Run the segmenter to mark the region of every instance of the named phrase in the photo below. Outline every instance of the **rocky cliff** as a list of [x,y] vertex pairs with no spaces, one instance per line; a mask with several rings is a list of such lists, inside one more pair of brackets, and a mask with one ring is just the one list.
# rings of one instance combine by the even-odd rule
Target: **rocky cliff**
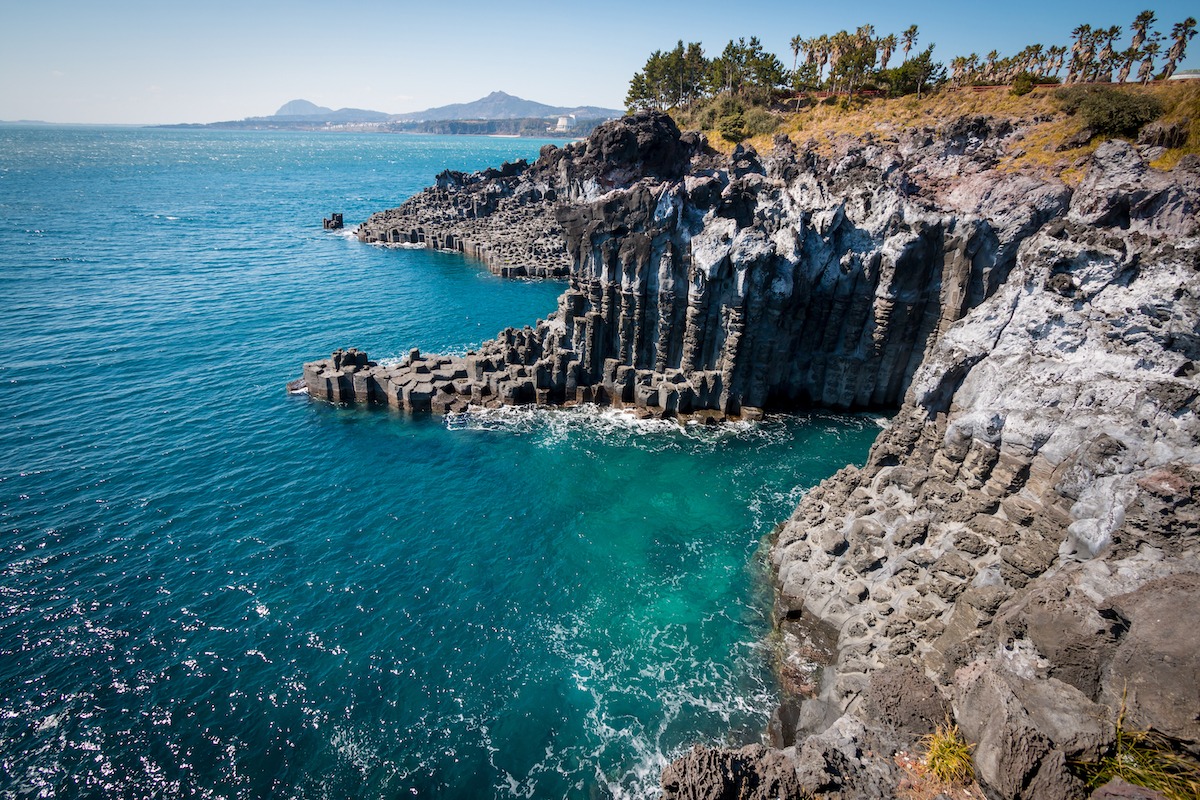
[[492,272],[507,277],[563,277],[569,274],[571,265],[554,211],[561,205],[592,200],[613,188],[627,186],[640,178],[677,179],[702,146],[696,134],[681,135],[666,115],[643,115],[605,124],[586,140],[560,148],[548,144],[532,167],[524,160],[471,174],[447,170],[436,176],[436,183],[397,208],[374,214],[356,230],[360,241],[390,245],[415,245],[460,252],[483,261]]
[[[789,696],[772,723],[773,749],[695,750],[663,774],[667,797],[771,796],[821,792],[856,797],[892,796],[904,773],[891,756],[950,715],[975,743],[981,785],[991,797],[1074,797],[1084,791],[1067,764],[1095,758],[1112,743],[1115,712],[1125,702],[1130,724],[1155,727],[1194,752],[1200,749],[1200,633],[1194,627],[1200,583],[1200,379],[1200,232],[1197,227],[1200,165],[1187,158],[1168,174],[1150,170],[1132,145],[1111,142],[1097,150],[1080,187],[997,168],[998,155],[1022,140],[1021,125],[975,117],[881,139],[842,139],[828,158],[781,138],[767,157],[741,148],[725,160],[659,115],[644,114],[604,126],[585,143],[545,151],[536,163],[470,176],[444,174],[435,189],[362,226],[366,241],[413,241],[506,255],[492,262],[544,274],[567,268],[570,282],[555,312],[534,328],[507,331],[464,359],[409,357],[383,366],[352,350],[304,366],[310,395],[342,402],[377,402],[409,410],[456,411],[472,404],[602,402],[657,416],[752,417],[771,409],[901,407],[862,469],[846,468],[808,494],[773,546],[782,637],[781,678]],[[521,247],[558,245],[551,269]],[[833,654],[823,666],[811,663],[816,642]]]
[[[847,409],[896,406],[931,343],[965,312],[993,293],[1012,269],[1019,244],[1047,221],[1064,214],[1070,194],[1065,185],[988,171],[993,152],[1014,130],[968,119],[938,131],[914,131],[900,143],[846,142],[833,161],[797,149],[784,137],[766,159],[739,149],[728,163],[705,149],[695,136],[681,136],[666,115],[643,114],[604,126],[586,142],[544,152],[537,162],[469,176],[443,173],[437,185],[398,209],[375,215],[358,230],[363,241],[424,243],[482,256],[501,274],[557,274],[569,264],[569,285],[556,312],[534,329],[507,331],[468,360],[375,367],[356,394],[347,375],[329,360],[305,368],[310,394],[331,399],[383,402],[410,409],[458,410],[467,404],[596,402],[632,406],[654,416],[756,417],[764,410],[818,406]],[[420,387],[414,400],[405,400],[405,386]]]
[[[1084,788],[1065,766],[1072,761],[1093,760],[1112,742],[1112,724],[1124,702],[1132,725],[1155,728],[1200,753],[1200,632],[1180,620],[1195,617],[1200,601],[1200,381],[1199,165],[1186,162],[1167,175],[1147,169],[1132,146],[1113,142],[1101,147],[1065,218],[1048,224],[1021,246],[1016,267],[1003,287],[942,336],[915,375],[900,412],[876,443],[864,469],[846,468],[810,493],[780,534],[772,553],[778,576],[780,618],[797,642],[815,625],[836,638],[836,657],[813,695],[785,714],[779,729],[799,760],[829,750],[829,730],[858,732],[839,741],[861,755],[863,742],[927,732],[947,701],[975,750],[981,784],[992,797],[1073,797]],[[808,787],[856,792],[855,775],[810,771]],[[920,719],[905,712],[914,696],[934,701]],[[908,689],[899,694],[887,688],[905,672]]]

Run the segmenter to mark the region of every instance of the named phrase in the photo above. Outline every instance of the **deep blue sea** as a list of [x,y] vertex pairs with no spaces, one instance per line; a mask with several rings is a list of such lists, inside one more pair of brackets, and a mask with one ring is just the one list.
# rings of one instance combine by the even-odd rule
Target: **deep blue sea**
[[463,352],[506,327],[531,324],[553,310],[561,284],[502,281],[457,255],[367,246],[321,227],[321,216],[343,211],[348,227],[416,192],[444,168],[474,169],[536,154],[543,141],[486,138],[3,126],[0,134],[0,797],[449,798],[654,796],[661,766],[694,743],[760,742],[775,692],[770,670],[770,606],[761,542],[809,487],[847,462],[861,462],[879,427],[872,418],[823,415],[704,430],[635,422],[614,412],[512,410],[447,419],[332,407],[284,392],[304,362],[355,345],[381,360],[409,350]]

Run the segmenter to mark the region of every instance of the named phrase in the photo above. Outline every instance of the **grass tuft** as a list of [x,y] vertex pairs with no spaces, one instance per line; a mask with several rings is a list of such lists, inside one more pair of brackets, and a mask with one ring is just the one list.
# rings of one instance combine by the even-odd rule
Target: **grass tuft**
[[1169,738],[1155,731],[1127,728],[1125,718],[1125,706],[1123,701],[1116,725],[1116,742],[1112,751],[1098,762],[1075,764],[1076,771],[1087,783],[1090,789],[1095,789],[1118,777],[1131,784],[1155,790],[1171,800],[1193,800],[1200,796],[1200,763],[1178,751]]
[[957,725],[952,723],[947,719],[945,723],[938,725],[934,733],[922,737],[922,744],[925,750],[925,762],[929,773],[944,784],[955,785],[965,785],[974,780],[974,766],[971,753],[975,746],[966,742]]

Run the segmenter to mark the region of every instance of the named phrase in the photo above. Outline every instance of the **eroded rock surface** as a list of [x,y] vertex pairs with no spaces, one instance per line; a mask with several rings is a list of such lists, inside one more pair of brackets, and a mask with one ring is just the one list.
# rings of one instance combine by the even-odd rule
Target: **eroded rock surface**
[[809,704],[833,707],[800,720],[850,713],[870,719],[872,676],[908,662],[937,683],[976,750],[980,781],[991,797],[1076,797],[1083,791],[1066,764],[1095,758],[1111,741],[1111,724],[1125,698],[1128,725],[1157,728],[1195,750],[1200,742],[1200,648],[1187,622],[1200,611],[1200,450],[1200,385],[1196,378],[1200,322],[1200,248],[1196,212],[1200,189],[1194,164],[1166,174],[1148,170],[1128,144],[1104,144],[1065,219],[1046,225],[1020,247],[1017,266],[1003,287],[943,335],[915,375],[901,412],[877,441],[863,469],[846,468],[808,494],[773,548],[783,607],[794,615],[809,615],[838,630],[837,661]]

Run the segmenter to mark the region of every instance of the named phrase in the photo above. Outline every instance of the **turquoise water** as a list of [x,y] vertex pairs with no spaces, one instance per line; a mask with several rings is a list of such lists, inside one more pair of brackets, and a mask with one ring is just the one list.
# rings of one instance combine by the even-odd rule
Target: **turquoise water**
[[351,224],[414,193],[443,168],[473,169],[535,154],[542,141],[451,137],[0,127],[0,285],[6,302],[0,332],[0,797],[619,797],[653,795],[662,764],[694,743],[758,742],[774,695],[766,646],[770,594],[763,581],[760,541],[816,480],[863,456],[878,426],[866,417],[813,416],[705,431],[634,422],[613,412],[511,410],[447,420],[329,407],[283,391],[303,362],[353,344],[381,359],[408,351],[464,351],[508,325],[530,324],[553,309],[561,285],[502,281],[455,255],[365,246],[319,227],[322,215],[341,210]]

